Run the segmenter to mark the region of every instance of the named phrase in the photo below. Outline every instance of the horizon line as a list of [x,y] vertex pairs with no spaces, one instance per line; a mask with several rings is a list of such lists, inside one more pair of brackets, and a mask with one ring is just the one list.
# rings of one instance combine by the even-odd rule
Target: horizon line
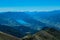
[[28,8],[30,7],[26,8],[22,7],[23,8],[17,7],[18,8],[14,7],[9,7],[3,8],[4,7],[0,8],[0,12],[39,12],[43,11],[47,12],[56,10],[60,10],[60,8],[54,8],[56,9],[52,8],[54,9],[50,8],[32,8],[34,7]]

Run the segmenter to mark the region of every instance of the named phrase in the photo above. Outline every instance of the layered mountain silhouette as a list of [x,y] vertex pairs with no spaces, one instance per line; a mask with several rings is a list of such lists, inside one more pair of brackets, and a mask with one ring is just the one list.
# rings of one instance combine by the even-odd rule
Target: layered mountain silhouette
[[[57,30],[60,30],[60,10],[56,10],[56,11],[50,11],[50,12],[3,12],[0,14],[0,31],[19,37],[21,37],[27,34],[29,32],[29,33],[33,34],[39,30],[43,29],[44,27],[51,27]],[[24,24],[27,23],[27,25]],[[28,25],[29,24],[29,26]],[[9,30],[7,31],[7,30]],[[12,30],[14,30],[12,31]],[[19,21],[18,21],[19,20]],[[22,21],[21,20],[22,20]],[[20,21],[21,21],[21,22]],[[13,32],[14,31],[14,32]]]

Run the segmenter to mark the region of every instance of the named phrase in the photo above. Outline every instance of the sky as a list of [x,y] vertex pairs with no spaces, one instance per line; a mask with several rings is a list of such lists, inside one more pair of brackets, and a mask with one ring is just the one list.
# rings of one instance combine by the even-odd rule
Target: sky
[[0,0],[0,11],[38,11],[41,10],[39,11],[43,10],[41,11],[52,10],[60,10],[60,0]]

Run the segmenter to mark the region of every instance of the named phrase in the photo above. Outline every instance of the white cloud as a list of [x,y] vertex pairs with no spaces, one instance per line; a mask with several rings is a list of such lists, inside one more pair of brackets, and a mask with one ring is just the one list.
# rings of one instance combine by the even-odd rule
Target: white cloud
[[42,7],[0,7],[0,12],[8,12],[6,11],[18,12],[29,11],[30,12],[39,11],[37,12],[42,11],[47,11],[58,10],[60,9],[58,6],[58,8],[56,7],[57,8],[51,7],[53,8],[45,7],[46,8]]

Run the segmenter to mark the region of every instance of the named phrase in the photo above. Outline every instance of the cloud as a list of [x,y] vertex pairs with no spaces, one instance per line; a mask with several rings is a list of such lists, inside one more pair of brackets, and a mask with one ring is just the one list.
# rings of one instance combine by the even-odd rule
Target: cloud
[[22,12],[27,11],[31,12],[38,11],[49,11],[56,10],[60,10],[60,7],[0,7],[0,12],[9,12],[7,11],[16,12]]

